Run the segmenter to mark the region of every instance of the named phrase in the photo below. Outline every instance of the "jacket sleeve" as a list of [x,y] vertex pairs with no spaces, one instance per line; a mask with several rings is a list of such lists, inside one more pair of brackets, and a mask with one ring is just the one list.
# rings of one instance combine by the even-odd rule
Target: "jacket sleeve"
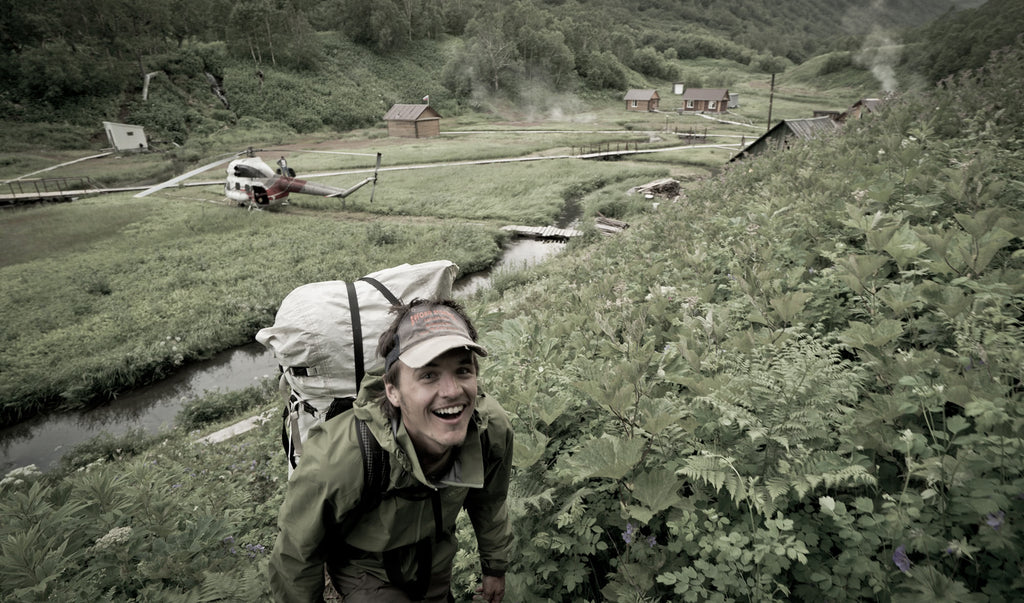
[[270,559],[269,570],[270,587],[275,601],[291,603],[322,601],[325,584],[324,566],[329,538],[339,537],[334,528],[355,505],[353,501],[358,500],[359,492],[341,493],[331,483],[331,459],[324,455],[330,450],[314,444],[325,444],[329,434],[321,433],[319,438],[313,438],[312,433],[307,442],[306,453],[288,481],[286,496],[278,517],[279,533]]
[[513,431],[506,415],[501,410],[491,421],[487,428],[486,449],[484,454],[485,470],[485,481],[483,489],[471,490],[464,505],[473,525],[478,545],[482,574],[490,576],[504,576],[507,569],[512,541],[512,533],[507,504],[507,497],[513,457]]

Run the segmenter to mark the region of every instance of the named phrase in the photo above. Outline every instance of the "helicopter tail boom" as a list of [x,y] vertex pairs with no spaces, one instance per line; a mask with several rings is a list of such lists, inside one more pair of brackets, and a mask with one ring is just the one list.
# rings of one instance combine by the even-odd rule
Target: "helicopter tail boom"
[[305,180],[286,177],[279,177],[268,182],[267,188],[268,192],[298,193],[329,197],[339,196],[341,194],[347,194],[347,191],[327,185],[311,182]]

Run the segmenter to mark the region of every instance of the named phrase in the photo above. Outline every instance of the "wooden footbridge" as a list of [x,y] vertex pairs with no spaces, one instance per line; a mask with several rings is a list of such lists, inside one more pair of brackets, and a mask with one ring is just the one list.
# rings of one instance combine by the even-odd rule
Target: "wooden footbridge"
[[[511,225],[502,227],[503,231],[511,232],[518,236],[524,236],[543,240],[566,241],[571,238],[584,235],[583,231],[572,229],[563,229],[550,226],[542,227]],[[595,228],[602,234],[616,234],[629,227],[627,223],[600,215],[595,218]]]
[[544,227],[521,226],[517,225],[510,225],[500,228],[504,231],[511,232],[516,235],[546,240],[567,240],[573,237],[581,236],[584,232],[573,229],[562,229],[548,226]]
[[62,202],[110,191],[101,188],[90,177],[60,177],[9,181],[0,186],[0,206],[8,206],[39,202]]

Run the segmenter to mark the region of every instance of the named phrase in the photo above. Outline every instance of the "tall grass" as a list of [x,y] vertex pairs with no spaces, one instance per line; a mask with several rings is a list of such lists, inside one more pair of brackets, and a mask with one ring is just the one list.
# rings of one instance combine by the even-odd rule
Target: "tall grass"
[[[366,194],[350,197],[349,208],[390,215],[419,216],[430,215],[443,218],[478,221],[483,220],[512,224],[544,225],[553,223],[559,216],[567,195],[578,187],[597,188],[609,183],[620,183],[623,191],[641,181],[665,174],[664,166],[657,165],[645,166],[627,162],[595,162],[572,159],[556,159],[513,163],[435,167],[382,173],[372,206]],[[303,207],[338,207],[337,202],[331,199],[297,198],[295,203]]]
[[0,267],[8,266],[48,257],[75,254],[106,238],[117,236],[120,231],[129,225],[148,219],[158,207],[151,203],[120,204],[101,204],[71,203],[59,208],[44,206],[27,207],[0,213],[0,227],[3,231],[4,248],[0,258]]

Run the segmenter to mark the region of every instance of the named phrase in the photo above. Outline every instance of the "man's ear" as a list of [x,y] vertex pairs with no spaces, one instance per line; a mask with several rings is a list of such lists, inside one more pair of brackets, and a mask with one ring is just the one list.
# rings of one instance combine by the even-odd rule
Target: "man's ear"
[[386,383],[385,386],[385,394],[387,398],[391,405],[397,408],[399,407],[399,395],[397,389],[394,384]]

